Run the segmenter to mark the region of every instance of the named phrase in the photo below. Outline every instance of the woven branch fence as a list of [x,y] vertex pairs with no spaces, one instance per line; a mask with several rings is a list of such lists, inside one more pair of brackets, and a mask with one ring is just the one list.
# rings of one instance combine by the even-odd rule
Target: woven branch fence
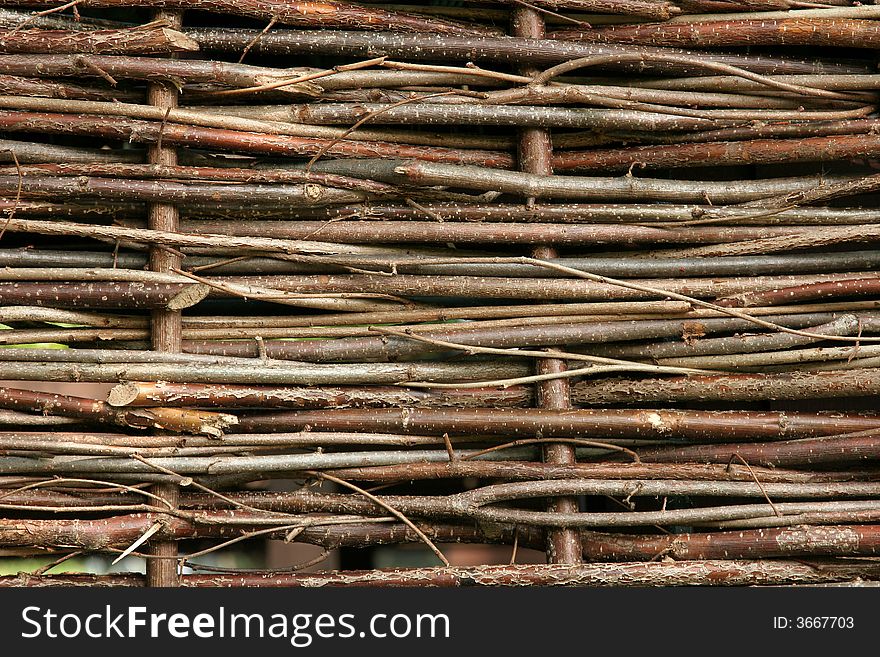
[[[1,586],[176,586],[789,585],[880,581],[880,411],[880,211],[877,202],[879,7],[840,0],[490,0],[433,6],[300,0],[0,0],[0,380],[0,556],[51,560],[39,570],[0,577]],[[321,558],[277,570],[224,570],[201,558],[270,541],[321,547]],[[320,559],[338,549],[360,554],[409,544],[432,559],[417,567],[328,567]],[[147,573],[89,574],[63,568],[88,554],[143,556]],[[485,545],[478,565],[464,565],[449,556],[462,543]]]

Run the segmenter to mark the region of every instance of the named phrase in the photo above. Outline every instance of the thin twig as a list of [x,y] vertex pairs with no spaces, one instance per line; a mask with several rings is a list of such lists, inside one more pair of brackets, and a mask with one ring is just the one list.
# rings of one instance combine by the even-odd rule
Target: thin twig
[[38,576],[45,575],[50,570],[76,557],[83,555],[86,552],[83,550],[77,550],[66,554],[50,563],[43,566],[32,571],[32,575]]
[[419,528],[402,513],[385,502],[380,498],[357,486],[339,478],[323,472],[315,471],[308,471],[307,474],[316,477],[327,480],[355,491],[386,510],[410,527],[429,548],[440,560],[444,565],[449,566],[450,562],[425,533]]
[[731,457],[728,463],[728,470],[734,459],[739,459],[748,470],[777,517],[781,517],[782,515],[772,501],[758,478],[747,461],[735,452]]

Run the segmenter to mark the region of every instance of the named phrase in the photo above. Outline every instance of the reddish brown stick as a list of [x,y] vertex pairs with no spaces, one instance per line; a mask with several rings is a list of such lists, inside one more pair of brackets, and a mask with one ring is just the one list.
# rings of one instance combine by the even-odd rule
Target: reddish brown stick
[[712,559],[748,559],[789,558],[799,556],[874,556],[880,553],[880,525],[844,525],[840,526],[811,526],[757,529],[737,531],[657,535],[632,535],[591,532],[582,532],[585,557],[591,561],[630,561],[651,560],[664,556],[679,560]]
[[23,96],[95,101],[111,101],[136,102],[140,95],[130,91],[118,89],[107,89],[94,86],[88,86],[71,82],[51,80],[46,80],[38,78],[9,75],[0,75],[0,95]]
[[[27,520],[0,520],[0,546],[76,547],[87,550],[99,550],[127,547],[159,520],[163,524],[162,530],[156,535],[163,539],[176,541],[200,538],[232,538],[268,528],[264,523],[267,514],[240,510],[233,511],[199,511],[197,523],[186,519],[155,514],[135,513],[85,521],[77,519]],[[363,547],[418,542],[422,540],[410,527],[401,523],[376,523],[362,524],[361,523],[307,526],[292,540],[319,545],[331,550],[340,547]],[[472,524],[423,523],[421,528],[431,539],[440,542],[501,543],[511,544],[514,532],[511,528],[487,530]],[[540,545],[539,532],[524,528],[518,540],[523,547],[536,547]],[[290,533],[290,528],[282,528],[262,538],[282,540]],[[253,517],[253,524],[247,524],[248,517]],[[236,524],[223,524],[233,519]]]
[[[551,286],[543,279],[466,276],[430,276],[408,275],[389,276],[328,274],[320,276],[312,275],[294,275],[266,278],[254,276],[246,277],[230,277],[228,281],[270,287],[300,294],[315,293],[374,293],[404,296],[440,296],[474,298],[535,299],[582,301],[611,301],[656,299],[658,295],[610,284],[600,283],[579,279],[556,278]],[[859,272],[830,275],[825,274],[704,279],[697,278],[673,279],[630,279],[633,283],[652,286],[670,292],[697,297],[729,296],[751,290],[762,290],[799,285],[811,282],[830,282],[858,277]],[[780,245],[791,242],[789,249],[797,248],[794,241],[802,237],[820,239],[833,234],[831,230],[820,232],[804,231],[795,235],[786,235],[775,238],[693,248],[716,251],[744,249],[754,244],[760,246],[766,241],[777,240]],[[860,231],[852,230],[853,241]]]
[[583,151],[564,151],[556,154],[553,164],[556,170],[570,172],[607,171],[626,171],[634,165],[649,169],[657,169],[728,166],[747,164],[767,164],[847,160],[862,157],[872,156],[880,147],[880,136],[871,134],[859,135],[837,135],[824,137],[807,137],[800,139],[767,139],[641,146],[615,149]]
[[612,26],[595,28],[590,30],[560,30],[552,33],[549,37],[563,40],[605,43],[696,48],[763,46],[797,46],[863,48],[880,48],[880,22],[871,20],[827,19],[818,18],[756,19],[743,20]]
[[[152,540],[147,546],[152,555],[165,558],[148,560],[146,570],[147,585],[154,587],[171,587],[179,585],[177,562],[173,559],[178,553],[176,541]],[[160,352],[182,352],[182,317],[179,309],[156,309],[151,314],[151,341],[153,349]],[[147,221],[149,229],[176,233],[179,229],[179,212],[175,205],[160,202],[147,205]],[[148,86],[147,103],[170,112],[178,106],[178,89],[171,84],[158,82]],[[181,253],[151,245],[149,252],[149,264],[152,271],[167,273],[182,266]],[[163,124],[155,142],[151,142],[147,155],[149,165],[174,166],[178,164],[177,152],[173,145],[163,144],[162,137],[165,125]],[[170,505],[173,509],[178,504],[180,492],[179,487],[170,483],[160,483],[151,487],[151,492],[159,498],[155,502],[156,506]],[[154,17],[179,27],[183,25],[183,11],[166,12],[157,11]]]
[[347,157],[428,159],[432,161],[479,165],[489,167],[511,167],[514,160],[509,154],[495,151],[461,150],[439,147],[417,146],[380,142],[344,141],[265,134],[156,122],[133,120],[111,117],[0,111],[0,130],[15,132],[76,135],[149,144],[156,144],[161,133],[163,144],[170,146],[183,146],[276,156],[311,156],[326,149],[326,155]]
[[[804,61],[765,56],[715,53],[711,55],[664,48],[581,43],[551,39],[527,39],[514,37],[438,35],[426,34],[347,32],[327,30],[299,31],[276,30],[265,33],[251,51],[267,55],[326,55],[369,58],[381,55],[406,60],[452,61],[481,63],[502,62],[507,64],[545,66],[584,57],[612,55],[634,52],[648,56],[637,61],[616,61],[610,57],[606,67],[642,74],[651,73],[706,74],[705,68],[696,65],[708,58],[715,62],[723,62],[761,74],[867,73],[864,64],[841,60],[830,62]],[[239,53],[260,34],[258,29],[212,28],[187,29],[188,35],[196,39],[204,50]],[[652,61],[651,55],[660,54],[689,55],[692,63],[661,61]]]
[[[132,308],[142,308],[149,309],[166,307],[175,299],[187,306],[192,305],[201,299],[189,298],[184,302],[180,293],[195,287],[187,284],[137,283],[118,282],[112,283],[90,282],[52,283],[48,286],[44,283],[30,282],[20,283],[0,283],[0,304],[11,305],[33,305],[45,307],[78,308],[104,308],[109,309]],[[211,288],[203,287],[199,295],[204,300]]]
[[[698,533],[655,535],[635,535],[580,531],[584,557],[590,561],[650,561],[661,555],[678,560],[783,558],[801,556],[874,556],[880,553],[880,528],[876,525],[839,525],[835,526],[809,526]],[[13,521],[0,521],[0,546],[76,547],[89,550],[124,547],[132,543],[161,517],[148,514],[131,514],[87,521],[66,519]],[[344,546],[360,547],[418,542],[420,538],[404,524],[375,523],[368,525],[355,524],[307,527],[293,540],[320,545],[328,549]],[[266,515],[243,511],[235,512],[236,525],[222,524],[232,514],[222,511],[202,511],[198,517],[210,524],[199,524],[180,518],[163,518],[162,538],[177,540],[200,538],[232,538],[265,527],[259,523]],[[506,527],[490,532],[465,524],[423,523],[421,528],[434,540],[448,542],[512,543],[514,531]],[[517,537],[521,546],[535,548],[540,544],[537,533],[524,528]],[[280,528],[271,538],[283,539],[289,530]],[[255,524],[245,525],[248,515],[254,515]]]
[[[518,157],[520,169],[531,174],[552,175],[552,143],[549,129],[526,128],[519,131]],[[546,535],[546,550],[548,563],[579,563],[581,559],[581,548],[577,532],[567,529],[549,530]],[[566,409],[571,407],[569,383],[567,379],[554,379],[537,384],[537,401],[542,409]],[[515,36],[541,40],[545,34],[545,26],[541,15],[532,8],[518,7],[512,11],[512,30]],[[564,465],[577,462],[574,446],[563,444],[554,444],[543,447],[544,462]],[[561,373],[567,369],[566,362],[558,359],[541,359],[536,362],[537,374]],[[548,511],[573,512],[578,510],[577,498],[554,498],[548,505]],[[557,251],[551,247],[539,247],[532,252],[533,257],[546,259],[557,257]],[[539,71],[530,66],[520,70],[526,75],[534,75]],[[533,204],[535,199],[529,199],[529,204]]]
[[842,371],[707,375],[693,375],[686,377],[675,377],[636,379],[620,378],[580,382],[574,388],[574,398],[577,404],[594,406],[617,405],[636,405],[656,403],[716,402],[826,399],[880,395],[880,369],[859,369]]
[[880,294],[880,278],[856,278],[829,282],[821,282],[758,292],[748,292],[718,300],[718,305],[729,307],[746,307],[769,306],[803,302],[822,299],[870,296]]
[[22,53],[72,53],[114,55],[132,55],[165,54],[180,51],[198,51],[198,43],[181,32],[156,24],[129,29],[84,31],[40,30],[12,30],[0,29],[0,52],[5,54]]
[[7,409],[59,415],[74,418],[81,418],[92,422],[139,429],[156,428],[176,432],[202,434],[220,437],[224,429],[237,421],[235,417],[228,414],[172,408],[128,409],[117,409],[104,402],[88,398],[68,396],[7,387],[2,387],[0,391],[0,407]]
[[[681,9],[673,3],[666,0],[535,0],[534,5],[538,7],[559,11],[566,11],[633,16],[658,20],[666,20],[677,14],[681,13]],[[543,32],[539,35],[514,30],[517,37],[544,38]],[[521,10],[513,0],[489,0],[503,4],[511,4],[515,6],[514,12]],[[532,9],[543,22],[541,14]]]
[[[303,27],[318,27],[363,30],[389,30],[443,34],[492,34],[492,30],[403,12],[395,12],[332,0],[294,0],[290,1],[274,0],[80,0],[78,6],[82,8],[118,8],[143,7],[157,9],[192,9],[255,18],[282,24]],[[24,4],[30,6],[54,6],[54,0],[32,0]],[[16,0],[2,0],[0,6],[21,6]]]
[[[719,445],[698,445],[683,447],[653,448],[640,450],[640,457],[647,462],[680,462],[727,463],[740,458],[750,463],[771,467],[812,467],[833,464],[844,464],[878,460],[880,456],[880,434],[873,432],[869,436],[819,438],[758,443],[734,443]],[[838,424],[838,432],[847,432],[852,429]],[[732,431],[729,439],[736,439]]]

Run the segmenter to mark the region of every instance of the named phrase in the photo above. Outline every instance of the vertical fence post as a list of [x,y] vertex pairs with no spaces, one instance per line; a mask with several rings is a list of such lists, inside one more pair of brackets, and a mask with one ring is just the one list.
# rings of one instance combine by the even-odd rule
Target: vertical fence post
[[[177,562],[174,558],[177,554],[177,543],[172,540],[158,540],[150,543],[150,553],[163,559],[149,559],[147,563],[147,585],[155,587],[178,586]],[[168,352],[180,352],[182,343],[182,324],[180,311],[158,309],[152,311],[151,324],[152,348],[157,351]],[[174,232],[179,229],[179,213],[176,206],[163,203],[148,204],[148,224],[151,229]],[[165,109],[175,108],[178,103],[178,90],[168,83],[151,83],[148,89],[148,104]],[[181,257],[168,249],[152,246],[150,250],[150,269],[159,272],[167,272],[173,267],[178,269],[181,265]],[[160,141],[148,149],[148,160],[150,164],[177,165],[177,148],[165,146]],[[162,483],[152,486],[152,492],[176,507],[178,503],[179,489],[175,484]],[[174,30],[182,26],[182,11],[158,11],[154,13],[154,20],[165,20]]]
[[[546,129],[524,128],[519,131],[518,148],[519,167],[524,172],[547,175],[552,174],[551,158],[552,146],[550,131]],[[570,529],[548,530],[546,547],[548,563],[580,563],[582,555],[580,537],[576,530]],[[540,407],[548,409],[564,409],[571,408],[569,379],[556,379],[537,383],[537,402]],[[530,8],[518,7],[512,10],[512,30],[515,36],[530,38],[543,38],[545,34],[544,20],[539,12]],[[573,446],[559,443],[547,445],[543,451],[544,460],[549,463],[568,464],[577,462]],[[536,361],[538,374],[563,372],[566,368],[565,360],[547,358]],[[578,510],[577,498],[559,498],[550,503],[549,511],[573,512]],[[533,249],[532,256],[538,258],[554,258],[558,253],[551,247],[541,246]],[[529,75],[538,71],[524,68],[521,73]]]

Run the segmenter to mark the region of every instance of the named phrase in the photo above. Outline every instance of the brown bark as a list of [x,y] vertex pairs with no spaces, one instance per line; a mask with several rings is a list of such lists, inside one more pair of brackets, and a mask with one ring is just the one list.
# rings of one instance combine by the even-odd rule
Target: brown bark
[[[871,555],[876,549],[876,537],[868,525],[849,527],[808,527],[793,529],[695,534],[659,537],[600,534],[586,531],[583,535],[587,541],[586,554],[607,559],[639,559],[652,560],[665,552],[677,559],[696,559],[715,558],[728,559],[776,556],[819,555]],[[145,528],[151,518],[140,515],[118,520],[69,523],[65,521],[39,521],[11,522],[4,527],[3,538],[13,544],[37,537],[40,541],[92,548],[106,547],[114,541],[127,542]],[[337,528],[308,528],[298,540],[309,540],[326,546],[353,545],[414,540],[413,536],[395,526],[377,528],[374,536],[365,540],[362,528],[341,526]],[[465,540],[511,540],[511,534],[505,530],[495,531],[490,535],[481,535],[467,526],[429,525],[424,528],[434,539]],[[172,535],[181,538],[216,535],[233,536],[236,530],[213,527],[193,528],[184,521],[173,519],[166,524],[163,535]],[[532,533],[522,535],[523,545],[531,545],[535,540]],[[248,513],[235,512],[237,517],[246,520]],[[819,570],[826,573],[829,562],[824,562]],[[216,513],[202,516],[222,518],[224,514]],[[55,579],[39,580],[49,584]],[[625,568],[634,568],[636,564],[627,564]],[[808,564],[815,570],[815,564]]]
[[[695,320],[649,320],[537,325],[531,326],[472,329],[465,327],[418,333],[422,336],[457,344],[501,348],[596,344],[654,338],[679,338],[705,335],[710,333],[749,329],[754,325],[746,320],[734,318],[708,318]],[[266,355],[271,358],[317,362],[352,361],[398,361],[420,356],[455,353],[449,347],[422,342],[399,336],[378,336],[372,337],[290,342],[274,341],[265,343]],[[231,356],[258,356],[256,345],[238,341],[187,341],[184,348],[187,352]],[[776,321],[792,328],[804,328],[834,318],[829,312],[803,315],[766,317],[769,321]]]
[[[876,461],[880,456],[880,438],[873,429],[868,435],[816,438],[754,443],[734,443],[719,445],[696,445],[684,447],[653,448],[640,450],[640,456],[644,461],[669,463],[676,462],[727,463],[740,458],[750,463],[770,467],[812,467]],[[856,432],[860,430],[847,423],[838,425],[834,420],[836,433]],[[735,440],[736,436],[731,432],[729,439]]]
[[807,162],[839,161],[872,156],[880,146],[880,136],[867,134],[806,137],[799,139],[768,139],[640,146],[607,150],[575,151],[564,151],[556,154],[553,165],[560,171],[574,172],[603,171],[626,171],[634,165],[648,169],[662,169]]
[[[615,178],[564,176],[546,176],[471,166],[460,166],[411,160],[406,162],[370,163],[374,172],[373,178],[390,182],[408,182],[415,185],[442,185],[484,193],[490,191],[508,193],[527,198],[551,198],[577,200],[625,201],[644,200],[720,204],[749,202],[798,191],[803,191],[817,186],[821,180],[806,178],[781,178],[741,181],[702,181],[653,179],[624,176]],[[347,161],[340,165],[349,170],[364,166],[365,162]],[[842,182],[841,178],[831,178],[830,182]],[[774,193],[771,189],[787,188]]]
[[[609,409],[558,411],[538,409],[347,409],[349,410],[299,411],[242,415],[235,431],[250,432],[302,430],[306,425],[315,430],[357,430],[475,435],[484,434],[524,437],[540,432],[543,437],[562,437],[583,436],[598,440],[620,438],[702,441],[757,440],[761,438],[800,438],[880,428],[880,418],[871,415],[742,411],[692,411],[644,409],[622,410]],[[676,457],[670,460],[681,461],[677,452],[700,454],[703,446],[671,448],[668,453]],[[712,453],[732,454],[728,446],[706,446]],[[878,438],[868,440],[874,450],[880,442]],[[649,460],[660,460],[661,449]],[[743,456],[750,462],[765,462]],[[820,447],[822,440],[813,440]],[[654,455],[650,449],[645,454]]]
[[108,364],[48,362],[0,362],[0,379],[28,381],[86,381],[116,384],[120,381],[168,381],[178,383],[207,383],[275,385],[392,385],[409,381],[480,381],[500,378],[524,376],[530,372],[528,367],[518,362],[504,361],[437,362],[388,364],[363,363],[359,364],[330,365],[282,363],[267,363],[256,361],[241,363],[202,364],[198,367],[183,368],[177,363],[164,363]]
[[712,559],[790,558],[800,556],[874,556],[880,552],[880,529],[875,525],[844,525],[834,526],[770,528],[738,531],[656,535],[631,535],[589,532],[582,533],[585,556],[592,561],[632,561],[649,560],[664,556],[679,560]]
[[[580,12],[631,16],[661,20],[665,20],[682,12],[674,3],[663,0],[656,1],[644,0],[537,0],[533,4],[539,7],[559,11]],[[492,0],[504,4],[517,4],[512,0]],[[520,32],[517,36],[530,36]]]
[[516,387],[500,390],[425,391],[375,386],[359,388],[241,386],[228,385],[153,383],[121,383],[109,392],[108,402],[113,407],[192,406],[197,407],[242,408],[252,407],[309,409],[359,407],[403,407],[418,406],[441,407],[502,407],[527,405],[532,397],[530,389]]
[[[290,2],[275,0],[81,0],[80,7],[96,8],[143,7],[155,9],[194,9],[238,16],[250,17],[300,27],[318,27],[366,30],[394,30],[443,34],[485,34],[491,31],[473,26],[401,12],[391,12],[375,8],[331,0],[297,0]],[[52,0],[31,0],[25,5],[34,6],[53,6]],[[21,2],[14,0],[3,0],[0,6],[20,6]]]
[[344,157],[425,158],[446,162],[477,164],[490,167],[503,167],[512,165],[512,158],[506,153],[475,150],[458,150],[450,148],[404,145],[379,142],[339,141],[332,144],[332,140],[257,133],[156,122],[123,119],[118,117],[106,117],[6,111],[0,111],[0,129],[13,132],[73,135],[147,144],[156,144],[161,133],[163,144],[278,156],[312,156],[325,149],[327,155]]
[[[872,563],[779,561],[759,560],[755,561],[701,561],[674,563],[579,564],[489,566],[335,572],[313,574],[297,573],[287,574],[267,573],[188,575],[181,578],[181,585],[185,587],[247,586],[258,587],[315,587],[322,586],[401,587],[418,586],[422,587],[541,586],[656,586],[701,585],[722,586],[815,584],[880,578],[880,569]],[[21,575],[0,577],[0,586],[33,587],[54,586],[137,586],[143,583],[142,575],[117,575],[105,576],[83,575],[43,576]]]
[[[163,539],[177,541],[189,539],[234,538],[267,528],[260,521],[266,520],[266,515],[252,512],[205,511],[200,513],[198,522],[155,514],[136,513],[95,520],[28,520],[18,521],[0,520],[0,545],[9,546],[74,547],[87,550],[103,550],[109,548],[123,548],[133,543],[156,522],[161,522],[162,530],[156,535]],[[413,530],[404,524],[375,523],[366,525],[354,523],[348,525],[305,526],[293,541],[318,545],[328,549],[343,547],[366,547],[418,542],[422,540]],[[431,523],[420,527],[431,539],[440,542],[471,543],[512,543],[514,530],[508,528],[482,528],[477,525]],[[535,531],[523,530],[518,540],[525,547],[536,547],[540,542]],[[290,533],[290,528],[282,528],[273,533],[264,534],[264,538],[282,540]],[[254,524],[246,524],[248,516],[253,516]],[[223,524],[233,518],[236,524]]]
[[181,32],[156,24],[151,24],[135,28],[114,30],[68,31],[56,30],[12,30],[0,29],[0,52],[5,54],[26,53],[75,53],[79,54],[126,55],[164,54],[182,51],[198,51],[198,43]]
[[880,22],[868,20],[828,19],[816,18],[766,19],[756,18],[752,20],[740,20],[616,26],[601,27],[586,31],[576,30],[560,30],[552,33],[549,37],[563,40],[640,45],[697,48],[764,46],[798,46],[860,48],[880,48]]
[[97,199],[170,203],[178,201],[213,202],[224,197],[234,200],[252,199],[254,203],[313,204],[342,204],[366,200],[367,196],[362,193],[325,187],[319,184],[265,185],[242,184],[233,186],[221,183],[188,183],[169,180],[132,180],[98,177],[54,177],[46,175],[28,176],[21,179],[14,175],[0,176],[0,194],[15,194],[20,186],[24,195],[57,199],[67,198],[78,199]]
[[880,294],[880,278],[856,278],[836,281],[832,283],[826,283],[822,282],[758,292],[749,292],[718,300],[718,305],[730,307],[744,307],[767,306],[814,301],[822,299],[871,296]]
[[579,382],[574,389],[574,398],[577,404],[594,406],[613,405],[637,405],[659,403],[720,402],[824,399],[856,397],[867,397],[880,394],[880,372],[874,368],[848,371],[705,375],[693,375],[686,377],[651,378],[643,379],[610,379]]
[[[598,345],[590,348],[590,353],[597,355],[618,358],[654,361],[658,359],[719,354],[741,354],[783,350],[819,342],[824,339],[781,332],[765,333],[751,333],[747,332],[726,337],[712,338],[685,335],[680,339],[649,343]],[[873,317],[846,314],[820,326],[810,327],[807,331],[816,335],[829,336],[855,335],[861,332],[873,333],[878,326]]]
[[94,101],[135,101],[139,95],[131,91],[119,89],[111,89],[59,81],[10,75],[0,75],[0,95],[6,95]]
[[[161,308],[166,307],[174,301],[176,305],[184,304],[182,308],[194,305],[206,297],[211,290],[205,286],[183,284],[141,283],[64,282],[47,284],[26,282],[0,283],[0,304],[11,305],[31,305],[47,307],[99,309],[112,309]],[[178,296],[186,291],[188,295]]]
[[52,414],[88,420],[92,422],[141,429],[156,428],[175,432],[192,433],[219,437],[227,427],[237,422],[237,418],[231,414],[207,412],[173,408],[127,409],[116,409],[104,402],[87,398],[75,397],[6,387],[0,390],[0,407],[7,409]]
[[705,130],[733,125],[737,123],[718,119],[687,117],[640,111],[608,109],[462,104],[425,103],[403,105],[368,103],[323,103],[296,106],[292,108],[292,118],[298,123],[325,125],[350,125],[371,114],[370,124],[507,126],[524,127],[587,129],[599,131],[624,130],[639,132]]
[[[605,283],[597,283],[581,279],[556,278],[550,287],[545,279],[464,276],[430,276],[408,275],[390,276],[329,274],[325,275],[295,275],[270,277],[216,277],[216,281],[242,284],[263,285],[300,294],[316,293],[376,293],[403,296],[425,296],[477,298],[538,299],[592,302],[654,299],[659,295]],[[859,273],[801,275],[704,279],[632,279],[628,282],[650,286],[670,292],[704,298],[724,297],[752,290],[759,291],[816,282],[833,282],[857,277]],[[795,240],[802,235],[786,236],[714,246],[695,247],[694,249],[722,249],[733,246],[757,244],[775,239],[784,244],[788,240]],[[818,239],[826,239],[830,231],[825,230],[823,238],[816,233]]]
[[[173,353],[182,351],[182,319],[180,308],[172,304],[165,308],[152,310],[150,320],[150,341],[153,349],[162,353]],[[177,563],[169,557],[177,556],[178,550],[176,542],[154,539],[147,544],[150,554],[167,558],[148,561],[146,565],[146,580],[149,587],[173,587],[179,584]],[[166,199],[154,198],[147,206],[147,224],[149,229],[174,234],[179,230],[179,209]],[[179,105],[179,91],[170,83],[153,83],[148,86],[147,95],[148,104],[166,112],[166,116]],[[183,256],[153,244],[148,248],[150,270],[161,274],[182,267]],[[175,167],[178,163],[177,151],[173,146],[163,145],[161,137],[147,149],[147,162],[152,165]],[[151,492],[158,497],[153,502],[158,507],[165,505],[176,508],[181,490],[175,484],[162,482],[151,487]],[[154,16],[168,20],[173,25],[182,26],[183,16],[182,11],[172,12],[157,11]]]
[[[763,482],[779,482],[848,480],[859,475],[852,472],[808,472],[751,466],[751,471],[737,462],[730,465],[722,464],[663,463],[577,463],[568,465],[507,461],[459,461],[445,463],[429,463],[348,468],[330,471],[335,475],[348,480],[382,483],[475,477],[481,479],[533,480],[584,478],[602,479],[607,478],[630,479],[685,479],[689,480],[754,481],[753,472]],[[202,498],[191,498],[189,503],[196,507]],[[18,503],[28,503],[15,498]]]
[[[489,224],[411,221],[266,221],[196,220],[184,220],[185,232],[268,237],[284,239],[313,239],[331,242],[360,243],[409,243],[413,242],[477,244],[503,243],[532,245],[550,243],[560,246],[577,245],[641,245],[722,243],[796,233],[804,230],[791,227],[691,227],[681,229],[644,226],[493,223]],[[140,200],[149,188],[159,190],[159,185],[139,184],[135,181],[106,181],[102,179],[91,179],[88,184],[79,181],[67,183],[48,179],[26,181],[24,188],[29,195],[46,194],[40,188],[69,192],[75,198],[88,198],[100,194],[115,200]],[[308,203],[308,198],[292,186],[259,188],[249,185],[239,190],[233,189],[226,193],[232,199],[243,198],[250,194],[254,202],[277,202],[289,193],[289,203],[318,205],[319,199]],[[194,201],[207,197],[218,185],[185,185],[193,191],[190,198]],[[349,202],[338,189],[325,188],[326,204]],[[17,179],[11,176],[0,176],[0,195],[18,184]],[[161,193],[171,194],[178,188],[172,183],[161,183]],[[366,180],[359,188],[367,189],[370,183]],[[122,191],[111,195],[114,188]]]
[[[132,80],[186,84],[210,84],[241,88],[252,87],[288,79],[311,71],[311,69],[281,69],[196,59],[178,60],[147,57],[96,55],[92,56],[55,54],[32,54],[27,56],[19,55],[0,55],[0,72],[11,75],[24,76],[89,78],[105,79],[107,75],[116,80]],[[317,95],[321,88],[301,83],[279,88],[276,92],[297,95]]]
[[[552,139],[549,129],[525,128],[518,132],[518,164],[522,171],[542,175],[552,175]],[[579,563],[583,555],[578,534],[570,529],[558,529],[545,532],[545,550],[548,563]],[[536,385],[536,400],[541,408],[552,409],[565,409],[571,407],[569,382],[565,379],[552,379]],[[535,9],[528,7],[519,7],[511,13],[512,32],[517,36],[531,38],[543,38],[545,33],[543,17]],[[545,462],[555,464],[571,464],[577,461],[574,448],[566,443],[544,445],[542,457]],[[564,360],[547,358],[536,361],[536,373],[541,374],[563,373],[568,368]],[[572,512],[578,509],[577,498],[557,498],[549,502],[548,511]],[[559,255],[553,247],[539,246],[532,251],[532,256],[538,258],[554,258]],[[538,71],[531,67],[524,67],[520,71],[527,75],[534,75]],[[534,199],[529,199],[529,203],[534,203]]]
[[[844,61],[801,61],[788,58],[714,53],[710,56],[705,53],[666,48],[579,43],[549,39],[529,39],[514,37],[348,32],[336,32],[329,30],[301,31],[275,31],[264,34],[251,51],[268,55],[290,55],[313,54],[366,58],[383,55],[404,60],[454,61],[479,63],[496,62],[508,64],[543,66],[586,57],[635,53],[647,55],[672,54],[692,56],[697,63],[651,61],[648,56],[635,63],[631,61],[616,63],[612,60],[605,64],[606,69],[654,74],[671,73],[689,75],[694,73],[705,74],[705,69],[696,64],[707,60],[734,65],[760,74],[868,73],[863,63]],[[258,34],[260,30],[201,28],[187,30],[187,35],[198,41],[202,50],[240,53]]]
[[[678,0],[678,5],[688,13],[729,12],[756,11],[787,10],[798,4],[792,0]],[[841,4],[833,1],[822,4]]]
[[[211,181],[232,182],[252,185],[309,183],[382,195],[403,193],[390,186],[373,181],[317,172],[291,169],[258,170],[237,168],[167,165],[152,164],[146,165],[119,163],[47,163],[30,166],[10,167],[0,167],[0,175],[45,176],[92,176],[104,178],[163,179],[166,185],[181,180],[206,182]],[[235,193],[242,188],[237,186],[227,186],[224,201],[235,201]],[[128,187],[138,185],[132,180],[113,180],[104,183],[113,186],[124,185]],[[189,190],[198,191],[198,185],[190,181],[185,187]],[[248,189],[245,194],[249,200],[254,201],[254,190]],[[283,199],[282,203],[286,205],[290,199]],[[276,199],[271,203],[277,203],[281,199]],[[216,195],[210,199],[216,200]]]

